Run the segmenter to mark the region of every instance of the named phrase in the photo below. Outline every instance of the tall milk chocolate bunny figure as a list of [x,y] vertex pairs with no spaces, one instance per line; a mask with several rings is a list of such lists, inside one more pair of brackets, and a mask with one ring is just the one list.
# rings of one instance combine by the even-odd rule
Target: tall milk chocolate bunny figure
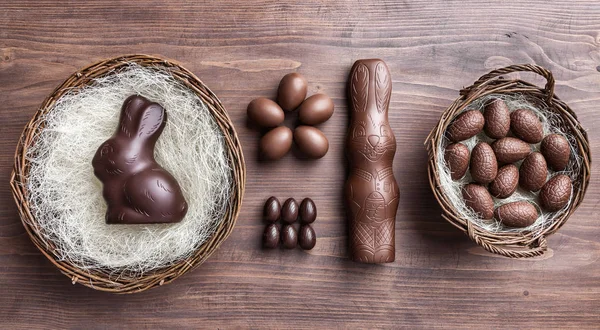
[[395,220],[399,199],[399,189],[393,173],[392,163],[396,150],[396,141],[388,122],[388,110],[392,88],[390,72],[384,61],[377,59],[356,60],[351,70],[348,83],[348,93],[351,118],[346,140],[346,155],[349,162],[349,175],[345,187],[345,199],[350,229],[349,234],[351,260],[367,263],[378,263],[393,262],[395,258]]
[[140,96],[135,95],[127,98],[122,107],[118,127],[114,135],[99,147],[92,161],[94,173],[103,184],[103,196],[107,202],[106,223],[111,224],[132,224],[171,223],[181,221],[187,212],[188,207],[178,183],[175,178],[155,161],[154,154],[154,147],[166,124],[166,113],[163,107]]

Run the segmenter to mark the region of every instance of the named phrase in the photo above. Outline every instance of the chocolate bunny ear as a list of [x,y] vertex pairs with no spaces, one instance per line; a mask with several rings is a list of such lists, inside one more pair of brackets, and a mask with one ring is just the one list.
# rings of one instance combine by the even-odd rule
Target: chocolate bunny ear
[[141,96],[136,95],[132,95],[125,100],[122,107],[120,117],[118,130],[118,134],[123,135],[130,138],[137,132],[138,124],[136,118],[139,118],[142,112],[149,102]]
[[164,126],[166,114],[163,108],[157,103],[151,102],[141,96],[134,95],[126,99],[121,112],[119,128],[119,134],[123,134],[130,138],[132,137],[147,138],[154,136],[158,137]]
[[142,139],[153,137],[157,139],[164,127],[166,114],[163,107],[156,103],[149,103],[145,108],[138,119],[139,123],[137,131],[137,136]]

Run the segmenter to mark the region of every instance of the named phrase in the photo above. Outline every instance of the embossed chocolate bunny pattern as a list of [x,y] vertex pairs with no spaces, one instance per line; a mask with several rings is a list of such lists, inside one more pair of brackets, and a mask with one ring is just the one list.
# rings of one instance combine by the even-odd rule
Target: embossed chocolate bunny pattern
[[92,161],[94,173],[103,184],[103,196],[107,202],[106,223],[111,224],[133,224],[172,223],[181,221],[187,212],[188,206],[183,196],[180,186],[174,177],[157,163],[154,158],[154,147],[166,124],[167,115],[163,107],[140,96],[134,95],[127,98],[122,107],[118,127],[114,135],[99,147]]
[[378,59],[357,60],[351,69],[348,86],[348,94],[350,106],[350,124],[346,140],[346,155],[349,162],[349,175],[345,187],[345,199],[350,229],[350,252],[352,260],[367,263],[378,263],[393,262],[395,258],[395,220],[399,199],[399,189],[393,173],[392,163],[396,150],[396,141],[388,122],[388,109],[392,90],[391,77],[386,63]]

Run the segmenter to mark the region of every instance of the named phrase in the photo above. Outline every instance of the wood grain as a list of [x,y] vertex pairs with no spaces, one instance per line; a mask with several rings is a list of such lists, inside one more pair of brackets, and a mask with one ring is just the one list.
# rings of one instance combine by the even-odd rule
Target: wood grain
[[[515,63],[535,63],[552,70],[557,81],[556,93],[571,106],[589,132],[592,154],[600,153],[600,117],[597,112],[600,88],[600,2],[583,0],[552,2],[540,0],[478,1],[232,1],[211,2],[191,1],[101,1],[0,1],[0,181],[5,183],[0,190],[0,324],[2,328],[131,328],[135,327],[278,328],[470,327],[479,328],[597,328],[600,323],[600,190],[598,165],[592,165],[592,181],[585,201],[564,227],[548,241],[552,251],[539,260],[512,260],[488,254],[439,217],[440,211],[427,184],[426,153],[422,143],[444,109],[458,96],[458,91],[491,69]],[[248,169],[247,191],[238,223],[228,241],[201,267],[167,286],[136,295],[116,296],[73,285],[34,248],[23,230],[8,185],[14,149],[22,128],[48,93],[75,70],[97,60],[128,53],[147,53],[173,58],[198,75],[221,99],[235,123],[243,145]],[[393,87],[389,120],[398,142],[394,170],[402,194],[396,224],[396,263],[377,266],[356,264],[347,260],[347,231],[341,194],[345,179],[343,145],[348,120],[345,94],[346,78],[354,60],[374,57],[385,59],[392,73]],[[292,153],[277,163],[259,163],[256,156],[260,133],[246,125],[245,106],[257,96],[273,97],[280,77],[291,71],[299,71],[309,80],[309,93],[325,92],[333,98],[337,109],[332,118],[320,126],[330,140],[330,154],[318,161],[298,160]],[[261,251],[261,204],[272,194],[282,199],[312,197],[320,213],[314,225],[318,238],[314,251]],[[523,73],[524,78],[542,84],[543,80]]]

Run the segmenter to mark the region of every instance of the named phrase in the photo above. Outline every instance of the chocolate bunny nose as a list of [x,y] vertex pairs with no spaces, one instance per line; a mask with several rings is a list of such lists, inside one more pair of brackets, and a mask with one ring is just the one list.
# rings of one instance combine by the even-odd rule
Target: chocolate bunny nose
[[376,147],[378,145],[380,138],[379,136],[375,135],[371,135],[368,137],[368,141],[369,143],[372,147]]

